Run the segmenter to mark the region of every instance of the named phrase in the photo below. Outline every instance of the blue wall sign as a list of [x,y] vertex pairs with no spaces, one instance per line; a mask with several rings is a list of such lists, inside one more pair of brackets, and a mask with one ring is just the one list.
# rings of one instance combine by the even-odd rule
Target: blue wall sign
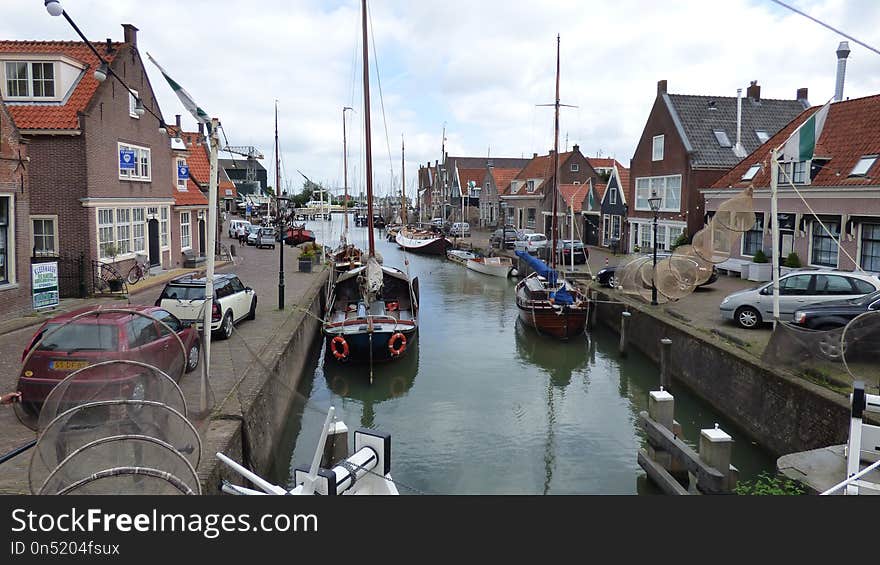
[[130,149],[119,149],[119,168],[122,169],[132,170],[136,169],[136,160],[135,151]]
[[178,168],[178,179],[182,180],[183,179],[188,179],[189,177],[189,171],[188,166],[184,165],[179,165]]

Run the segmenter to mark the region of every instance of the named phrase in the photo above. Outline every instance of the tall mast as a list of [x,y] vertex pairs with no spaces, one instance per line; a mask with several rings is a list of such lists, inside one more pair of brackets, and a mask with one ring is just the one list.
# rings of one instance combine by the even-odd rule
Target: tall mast
[[401,155],[402,169],[401,183],[402,205],[401,213],[402,215],[402,222],[405,226],[408,222],[406,205],[405,182],[405,147],[403,133],[402,135]]
[[369,256],[375,256],[375,251],[373,213],[372,170],[371,141],[370,110],[369,77],[368,46],[367,23],[367,4],[366,0],[362,0],[363,55],[364,106],[365,114],[365,145],[366,149],[365,162],[366,185],[368,212],[368,226]]
[[[281,202],[280,197],[281,193],[280,178],[280,162],[279,149],[278,126],[278,104],[276,99],[275,106],[275,158],[276,180],[275,184],[276,206],[276,215],[278,219],[278,228],[280,234],[283,228],[281,220]],[[279,310],[284,310],[284,292],[285,288],[283,259],[284,253],[284,235],[282,234],[279,256]]]
[[557,58],[556,81],[555,116],[554,160],[554,173],[553,194],[552,217],[552,236],[551,259],[551,267],[556,269],[557,239],[557,209],[559,174],[559,120],[560,98],[560,37],[558,34],[557,39]]
[[350,110],[353,108],[347,107],[343,107],[343,133],[344,155],[344,200],[343,204],[344,208],[344,233],[343,238],[347,240],[348,230],[348,194],[347,171],[347,138],[346,133],[345,110]]

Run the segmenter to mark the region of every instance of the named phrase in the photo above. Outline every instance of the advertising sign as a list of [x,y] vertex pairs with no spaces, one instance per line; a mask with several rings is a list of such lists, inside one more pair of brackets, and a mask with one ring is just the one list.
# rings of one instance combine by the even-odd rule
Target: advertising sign
[[136,162],[135,151],[130,149],[119,149],[119,168],[127,170],[134,170],[136,167]]
[[33,307],[35,310],[59,305],[58,268],[58,262],[47,262],[43,263],[32,264],[32,291]]

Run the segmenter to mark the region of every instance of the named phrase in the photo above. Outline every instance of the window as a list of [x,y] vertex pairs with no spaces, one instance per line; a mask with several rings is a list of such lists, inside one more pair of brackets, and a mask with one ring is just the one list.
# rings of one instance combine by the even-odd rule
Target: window
[[754,256],[757,251],[763,248],[764,214],[756,211],[756,223],[752,226],[750,230],[744,233],[742,241],[742,256]]
[[13,239],[14,237],[14,232],[11,225],[11,197],[3,196],[0,199],[0,284],[6,284],[11,282],[12,272],[10,265],[12,258],[12,254],[9,250],[15,248]]
[[99,258],[109,258],[118,253],[111,253],[115,245],[114,222],[114,209],[97,209],[98,221]]
[[138,92],[139,91],[133,90],[129,94],[129,113],[130,117],[134,118],[139,119],[139,117],[136,111]]
[[653,193],[661,196],[660,211],[679,211],[681,206],[680,198],[681,188],[681,175],[671,175],[673,176],[653,177],[644,177],[636,179],[636,210],[650,211],[648,200]]
[[534,228],[536,223],[536,208],[527,208],[527,227]]
[[833,296],[840,295],[856,295],[865,293],[858,293],[851,283],[849,278],[837,275],[816,275],[815,286],[815,292],[812,294]]
[[57,216],[31,216],[32,226],[32,241],[33,257],[57,255]]
[[619,240],[621,236],[621,222],[622,218],[618,215],[611,216],[611,235],[612,239]]
[[161,247],[169,247],[168,233],[168,229],[169,211],[168,207],[161,207],[160,226],[160,243]]
[[610,227],[611,224],[609,215],[603,215],[603,240],[605,243],[605,245],[609,245],[611,236]]
[[178,190],[183,191],[187,191],[187,178],[180,178],[180,167],[186,167],[186,160],[182,158],[178,158],[176,161],[177,167],[177,171],[176,175],[177,181],[177,186]]
[[678,239],[684,232],[684,228],[678,227],[670,226],[668,232],[669,230],[669,249],[673,249]]
[[664,251],[668,250],[667,237],[667,226],[663,225],[658,225],[657,230],[657,249]]
[[246,289],[243,284],[238,277],[231,279],[232,291],[235,293],[242,292]]
[[151,315],[160,322],[159,327],[159,332],[162,337],[169,335],[168,327],[174,332],[178,332],[182,330],[181,321],[172,314],[164,310],[158,310]]
[[[812,240],[811,263],[818,266],[824,266],[836,268],[838,263],[838,248],[833,238],[829,235],[817,220],[812,223]],[[824,222],[825,225],[834,237],[839,240],[840,230],[840,222]]]
[[141,316],[135,316],[125,324],[129,347],[133,349],[147,345],[158,339],[158,333],[153,320],[149,318]]
[[117,254],[120,255],[126,254],[131,252],[131,228],[130,221],[131,217],[130,210],[126,208],[120,208],[116,210],[117,237],[116,238]]
[[133,251],[136,253],[145,252],[145,219],[144,208],[134,208],[132,211],[132,239]]
[[770,136],[769,135],[767,131],[763,130],[755,130],[755,132],[756,136],[761,144],[762,144],[768,141]]
[[570,171],[573,172],[578,172],[579,170],[579,164],[575,163],[572,163],[570,166]]
[[750,166],[748,170],[745,172],[741,178],[741,180],[752,180],[756,175],[761,168],[760,164],[755,164]]
[[531,180],[527,181],[527,192],[532,193],[534,192],[536,188],[536,184],[534,180]]
[[31,63],[33,90],[33,97],[55,97],[54,78],[54,63]]
[[880,272],[880,224],[862,224],[861,229],[861,256],[860,261],[861,267],[867,271]]
[[728,148],[733,147],[727,134],[724,130],[713,130],[714,135],[720,147],[724,148]]
[[119,158],[119,153],[124,150],[134,151],[134,158],[135,164],[133,169],[126,169],[120,168],[119,173],[119,178],[125,180],[132,180],[151,181],[151,150],[148,148],[127,145],[122,143],[118,143],[117,161]]
[[30,95],[29,88],[28,65],[24,62],[6,62],[5,66],[6,76],[6,97],[27,97]]
[[664,157],[664,135],[653,136],[652,151],[652,161],[662,161]]
[[849,176],[863,176],[867,174],[871,167],[877,159],[879,155],[862,156],[853,169]]
[[639,242],[640,248],[643,252],[653,247],[652,240],[652,235],[651,226],[644,224],[640,226],[639,235],[640,233]]
[[191,248],[190,221],[190,212],[181,212],[181,249],[183,250]]
[[786,296],[801,295],[807,295],[812,277],[812,275],[794,275],[782,279],[779,284],[780,288],[780,295]]
[[797,162],[788,162],[779,164],[778,179],[778,183],[788,183],[790,178],[794,184],[804,184],[806,179],[807,163],[806,161],[801,161]]
[[609,200],[610,204],[617,204],[617,193],[616,188],[615,190],[611,190],[609,196]]

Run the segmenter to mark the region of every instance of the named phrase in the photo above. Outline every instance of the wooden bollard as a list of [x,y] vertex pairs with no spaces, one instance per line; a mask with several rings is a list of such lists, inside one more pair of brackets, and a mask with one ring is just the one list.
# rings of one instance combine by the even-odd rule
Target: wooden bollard
[[326,469],[332,468],[336,463],[345,459],[349,456],[348,443],[348,429],[345,423],[341,421],[337,421],[330,424],[320,466]]
[[623,311],[621,314],[620,331],[619,352],[621,356],[626,356],[626,345],[627,341],[626,336],[626,331],[627,319],[631,317],[631,313],[627,311]]
[[661,389],[668,389],[670,386],[670,382],[669,369],[668,369],[672,340],[663,337],[660,341],[660,383]]
[[594,290],[590,290],[588,294],[589,300],[589,310],[588,314],[587,325],[589,330],[593,330],[595,326],[596,319],[597,313],[597,295],[598,293]]
[[701,430],[699,445],[699,454],[700,458],[703,462],[721,472],[726,477],[726,482],[725,486],[728,491],[732,490],[735,485],[735,475],[731,476],[731,459],[733,440],[731,436],[722,430],[715,423],[715,428],[705,429]]

